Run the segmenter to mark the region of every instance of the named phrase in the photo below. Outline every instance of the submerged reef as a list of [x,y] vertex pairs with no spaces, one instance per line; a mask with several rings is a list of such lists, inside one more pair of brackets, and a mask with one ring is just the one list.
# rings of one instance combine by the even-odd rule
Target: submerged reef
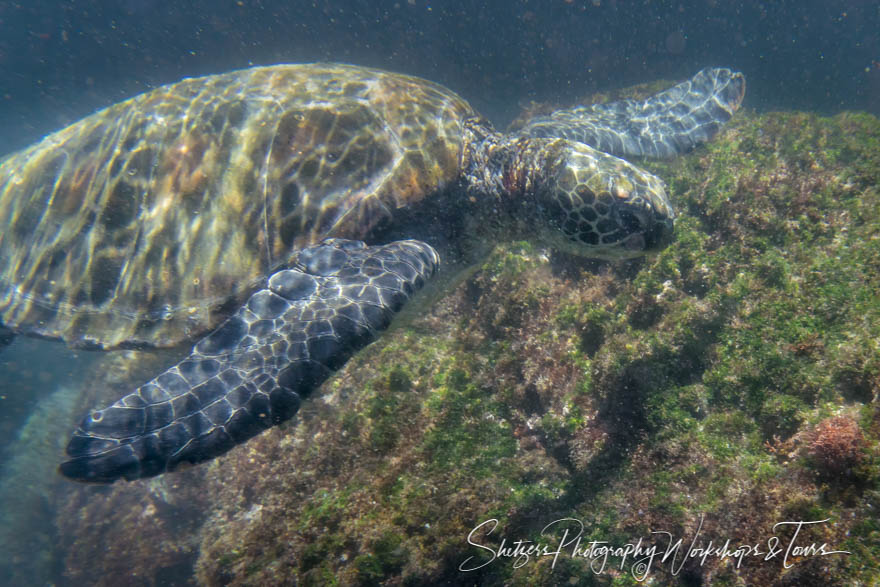
[[[802,113],[744,113],[709,144],[673,162],[646,164],[667,183],[679,215],[674,243],[652,257],[614,264],[560,255],[522,242],[500,244],[481,268],[449,294],[357,355],[304,406],[299,416],[202,467],[158,478],[105,488],[69,486],[59,489],[58,547],[70,582],[99,578],[105,583],[234,585],[385,584],[637,585],[644,576],[671,585],[869,585],[880,581],[880,458],[880,121],[868,114],[844,113],[829,119]],[[590,540],[621,547],[641,540],[643,548],[657,546],[656,559],[589,556]],[[584,525],[579,552],[570,541],[556,557],[515,552],[516,541],[557,549],[566,526],[571,541],[576,522],[547,525],[566,517]],[[727,557],[687,549],[723,547],[729,539]],[[670,542],[682,538],[681,549],[661,562]]]

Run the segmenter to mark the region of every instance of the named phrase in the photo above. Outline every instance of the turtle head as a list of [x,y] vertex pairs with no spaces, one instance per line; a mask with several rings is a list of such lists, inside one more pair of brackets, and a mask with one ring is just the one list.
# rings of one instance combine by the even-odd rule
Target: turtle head
[[661,180],[621,159],[600,152],[580,143],[566,140],[555,140],[543,147],[541,179],[536,182],[534,193],[537,209],[537,230],[539,239],[557,249],[584,256],[600,258],[629,258],[662,249],[672,238],[674,214]]

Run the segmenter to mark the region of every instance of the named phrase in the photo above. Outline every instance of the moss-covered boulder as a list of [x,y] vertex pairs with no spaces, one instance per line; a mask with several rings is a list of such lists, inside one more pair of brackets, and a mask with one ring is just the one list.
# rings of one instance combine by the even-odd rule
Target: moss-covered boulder
[[[78,524],[61,524],[61,547],[98,565],[103,557],[124,556],[89,536],[88,524],[117,525],[132,544],[146,541],[189,581],[211,585],[356,584],[635,584],[646,574],[663,584],[696,585],[866,585],[880,581],[880,525],[874,512],[880,499],[880,404],[880,121],[870,115],[847,113],[830,118],[798,113],[742,114],[712,143],[672,162],[649,164],[668,184],[679,214],[675,243],[654,257],[614,265],[565,256],[522,243],[502,243],[479,270],[431,309],[356,356],[295,419],[220,457],[180,483],[137,482],[107,492],[83,487],[67,494],[66,516],[79,511]],[[603,567],[597,542],[620,547],[640,541],[643,548],[657,547],[656,559],[611,552]],[[183,518],[186,533],[174,529],[182,498],[199,503],[200,517]],[[800,527],[795,545],[814,549],[769,555],[768,551],[793,540],[797,522],[821,522]],[[687,549],[719,547],[729,539],[727,556]],[[531,546],[551,551],[568,539],[558,557],[525,550]],[[681,548],[662,561],[669,543],[682,538]],[[144,578],[145,585],[168,579],[167,573]],[[571,539],[576,528],[583,528],[579,546]]]

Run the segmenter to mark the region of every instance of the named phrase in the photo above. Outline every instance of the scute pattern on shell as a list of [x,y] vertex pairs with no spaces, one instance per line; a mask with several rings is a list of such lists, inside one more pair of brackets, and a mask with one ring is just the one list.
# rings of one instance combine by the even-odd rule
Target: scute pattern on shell
[[346,65],[313,64],[269,66],[180,81],[114,105],[58,132],[0,164],[0,323],[17,330],[60,339],[78,347],[169,346],[201,335],[220,323],[270,273],[287,262],[293,252],[328,237],[361,238],[380,221],[460,176],[463,120],[475,115],[467,103],[443,87],[416,78]]

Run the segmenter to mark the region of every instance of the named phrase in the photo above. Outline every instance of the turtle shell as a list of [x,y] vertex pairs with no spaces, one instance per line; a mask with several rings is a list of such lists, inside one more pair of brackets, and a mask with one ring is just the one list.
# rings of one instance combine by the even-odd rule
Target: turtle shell
[[421,79],[347,65],[315,64],[261,67],[183,81],[154,90],[97,112],[0,163],[0,323],[17,331],[62,339],[71,345],[102,348],[174,345],[213,329],[275,269],[285,264],[293,251],[328,237],[361,238],[400,208],[421,199],[459,177],[462,157],[464,120],[475,115],[468,104],[449,90]]

